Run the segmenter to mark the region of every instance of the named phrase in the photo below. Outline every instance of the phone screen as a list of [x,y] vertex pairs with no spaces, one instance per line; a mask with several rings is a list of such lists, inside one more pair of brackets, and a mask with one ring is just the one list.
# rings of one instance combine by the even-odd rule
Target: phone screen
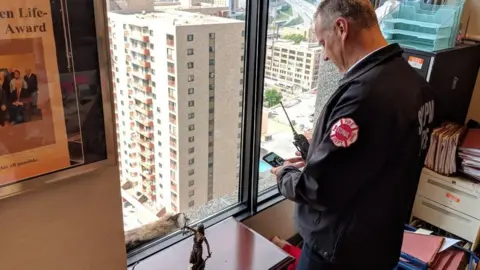
[[269,153],[263,157],[263,160],[273,167],[277,167],[283,165],[284,161],[285,160],[273,152],[271,152]]

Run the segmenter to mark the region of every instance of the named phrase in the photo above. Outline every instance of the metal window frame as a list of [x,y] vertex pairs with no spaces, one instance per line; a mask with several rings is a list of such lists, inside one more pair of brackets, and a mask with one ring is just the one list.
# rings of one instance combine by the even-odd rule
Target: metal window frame
[[[239,203],[200,221],[209,227],[233,215],[237,220],[242,220],[283,200],[276,189],[270,189],[259,194],[258,190],[259,164],[262,112],[263,114],[263,96],[266,50],[269,0],[263,0],[257,1],[247,0],[246,17],[244,70],[249,72],[244,72],[244,88],[242,110],[243,121],[242,125],[239,187]],[[171,235],[153,242],[128,254],[128,265],[132,266],[160,251],[185,239],[179,231]]]

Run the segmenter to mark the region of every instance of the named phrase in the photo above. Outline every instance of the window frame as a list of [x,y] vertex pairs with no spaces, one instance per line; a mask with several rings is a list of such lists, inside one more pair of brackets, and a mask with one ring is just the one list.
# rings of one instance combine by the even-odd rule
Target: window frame
[[[243,72],[243,80],[242,122],[239,180],[239,202],[195,223],[203,223],[207,228],[232,216],[240,221],[252,216],[286,199],[280,195],[275,185],[259,193],[258,191],[261,127],[263,105],[264,73],[265,67],[269,0],[262,0],[256,1],[248,0],[246,10],[247,16],[244,33],[245,40],[244,44],[243,69],[250,72]],[[129,267],[154,254],[179,242],[188,237],[178,231],[167,236],[149,243],[127,254],[127,263]],[[98,1],[103,3],[106,1]]]

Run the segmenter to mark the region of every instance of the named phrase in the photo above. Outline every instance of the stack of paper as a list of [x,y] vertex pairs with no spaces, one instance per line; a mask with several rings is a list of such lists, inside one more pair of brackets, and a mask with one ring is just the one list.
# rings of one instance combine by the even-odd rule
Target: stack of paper
[[476,180],[480,181],[480,129],[469,129],[459,149],[458,155],[461,161],[459,170],[464,173],[468,176]]
[[438,173],[448,176],[457,172],[457,165],[456,154],[459,143],[465,130],[463,126],[453,123],[446,123],[434,130],[431,135],[430,144],[425,161],[425,166],[430,169]]
[[[402,247],[402,252],[414,257],[419,260],[428,265],[428,269],[441,270],[450,270],[465,269],[466,261],[466,253],[463,251],[452,246],[459,242],[459,240],[437,236],[414,232],[404,232],[404,235]],[[402,260],[407,262],[406,260]]]

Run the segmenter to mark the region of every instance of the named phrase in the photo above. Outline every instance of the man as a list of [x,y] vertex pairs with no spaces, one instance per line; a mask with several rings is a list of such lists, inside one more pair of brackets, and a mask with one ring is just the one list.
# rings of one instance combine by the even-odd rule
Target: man
[[15,90],[13,90],[10,96],[10,103],[9,108],[10,121],[12,124],[16,124],[21,123],[26,121],[26,112],[30,105],[31,104],[24,104],[22,101],[30,97],[29,93],[26,89],[22,89],[24,85],[23,80],[12,80],[14,83]]
[[428,85],[408,64],[402,57],[402,50],[397,44],[388,45],[380,31],[374,10],[368,0],[322,0],[315,15],[315,30],[318,41],[324,48],[324,60],[330,60],[346,75],[339,81],[339,86],[325,106],[316,126],[307,157],[304,162],[300,157],[287,160],[283,166],[272,169],[278,180],[278,188],[286,198],[296,202],[296,225],[304,241],[304,245],[297,269],[343,269],[350,270],[359,269],[392,270],[399,259],[404,223],[407,219],[414,197],[433,119],[434,104],[432,91]]
[[30,92],[32,99],[32,104],[35,110],[37,110],[38,96],[38,84],[37,75],[33,73],[32,72],[30,68],[27,68],[26,70],[26,74],[24,77],[24,81],[26,82],[28,91]]

